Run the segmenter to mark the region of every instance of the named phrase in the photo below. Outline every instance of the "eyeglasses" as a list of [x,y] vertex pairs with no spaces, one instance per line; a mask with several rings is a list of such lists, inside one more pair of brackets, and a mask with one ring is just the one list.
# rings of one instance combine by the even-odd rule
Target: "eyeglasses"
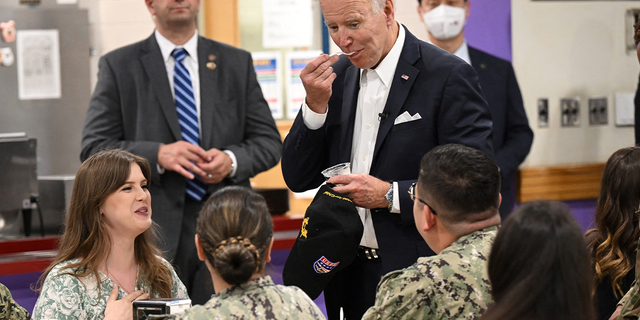
[[417,199],[419,201],[428,207],[434,215],[437,215],[436,211],[426,202],[423,200],[417,197],[415,193],[416,182],[414,182],[410,187],[408,191],[411,200],[414,201]]

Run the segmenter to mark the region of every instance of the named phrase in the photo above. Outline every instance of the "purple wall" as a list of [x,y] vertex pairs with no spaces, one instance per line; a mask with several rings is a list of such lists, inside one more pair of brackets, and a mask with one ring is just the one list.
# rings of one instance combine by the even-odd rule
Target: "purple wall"
[[487,52],[509,61],[512,61],[511,42],[511,0],[468,0],[470,4],[470,15],[465,30],[465,35],[470,45]]

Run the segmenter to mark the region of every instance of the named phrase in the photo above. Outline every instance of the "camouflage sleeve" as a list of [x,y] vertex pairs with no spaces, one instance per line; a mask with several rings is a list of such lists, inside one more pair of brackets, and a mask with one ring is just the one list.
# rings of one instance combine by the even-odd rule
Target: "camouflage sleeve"
[[10,292],[7,287],[0,283],[0,319],[16,320],[31,319],[31,318],[28,312],[14,301]]
[[419,306],[420,302],[425,300],[416,296],[429,296],[430,280],[420,277],[418,269],[410,267],[405,269],[388,273],[381,280],[377,289],[376,298],[374,306],[370,307],[362,318],[363,320],[382,319],[415,319],[424,314],[429,313],[422,309],[426,306]]
[[640,313],[640,294],[638,291],[638,283],[634,281],[634,285],[620,301],[618,304],[623,306],[619,319],[630,320],[637,320]]
[[635,280],[631,288],[620,301],[618,304],[623,306],[619,319],[624,320],[636,320],[640,314],[640,294],[639,289],[640,283],[637,281],[640,277],[640,254],[640,240],[637,245],[636,254],[636,259]]
[[172,315],[169,319],[172,320],[192,320],[209,319],[212,315],[201,305],[194,305],[194,306],[183,312],[179,314]]
[[636,286],[636,282],[634,281],[631,286],[631,287],[627,293],[621,298],[617,304],[617,306],[623,306],[635,292],[637,292]]

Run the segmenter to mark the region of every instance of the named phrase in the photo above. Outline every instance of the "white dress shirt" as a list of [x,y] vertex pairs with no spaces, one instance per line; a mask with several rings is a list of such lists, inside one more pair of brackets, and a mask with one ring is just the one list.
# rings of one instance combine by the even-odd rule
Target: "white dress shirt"
[[172,56],[173,51],[178,48],[184,48],[188,53],[183,62],[184,66],[189,72],[193,89],[194,99],[195,99],[199,125],[199,134],[202,135],[200,116],[200,97],[199,74],[197,44],[198,35],[197,30],[194,34],[184,45],[180,46],[175,45],[168,39],[162,35],[156,30],[155,35],[158,44],[160,48],[163,59],[166,69],[172,94],[175,100],[174,77],[175,60]]
[[[184,48],[188,53],[183,62],[184,66],[188,70],[190,75],[197,112],[199,135],[202,136],[201,119],[200,95],[198,55],[197,47],[198,41],[198,33],[196,29],[193,36],[183,45],[179,46],[174,44],[156,29],[154,33],[161,52],[166,69],[172,94],[175,101],[174,74],[175,60],[172,56],[172,52],[178,48]],[[230,157],[233,165],[228,177],[234,177],[237,170],[235,154],[229,150],[223,150]],[[158,165],[158,169],[160,174],[164,173],[164,169]]]
[[471,61],[470,60],[468,46],[466,40],[467,39],[464,39],[462,44],[454,53],[454,54],[466,62],[470,65],[471,65]]
[[[376,139],[380,123],[378,114],[383,112],[391,87],[392,81],[405,40],[405,31],[401,23],[397,22],[399,27],[398,38],[390,51],[375,69],[360,70],[361,74],[355,121],[351,159],[352,173],[357,174],[370,172]],[[364,231],[360,245],[377,249],[378,246],[370,210],[359,207],[357,208],[364,226]],[[318,114],[312,111],[305,103],[302,108],[304,123],[310,130],[315,130],[321,127],[326,119],[326,114]],[[394,181],[394,197],[392,213],[400,213],[398,186]]]

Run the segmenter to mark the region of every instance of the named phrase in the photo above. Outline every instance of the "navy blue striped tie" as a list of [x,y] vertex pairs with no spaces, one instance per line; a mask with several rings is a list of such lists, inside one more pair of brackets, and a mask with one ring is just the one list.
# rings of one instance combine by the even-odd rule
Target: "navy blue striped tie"
[[[174,84],[175,100],[179,122],[183,140],[191,143],[198,146],[200,142],[199,135],[199,126],[196,106],[191,79],[189,72],[185,67],[183,61],[188,54],[184,48],[177,48],[171,53],[175,60],[174,75]],[[207,187],[205,183],[196,175],[193,180],[187,180],[187,185],[186,192],[188,196],[197,201],[201,201],[206,193]]]

